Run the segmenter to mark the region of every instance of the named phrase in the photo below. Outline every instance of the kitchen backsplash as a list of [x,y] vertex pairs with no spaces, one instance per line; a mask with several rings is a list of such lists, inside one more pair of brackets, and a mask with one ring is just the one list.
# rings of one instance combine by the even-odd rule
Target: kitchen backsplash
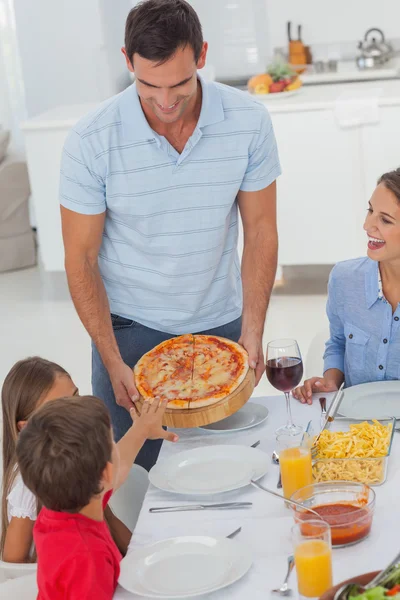
[[[336,60],[345,61],[350,61],[354,60],[358,53],[357,47],[360,40],[356,40],[352,41],[324,44],[312,44],[311,47],[313,62],[320,61]],[[395,54],[400,54],[400,38],[399,38],[385,40],[390,43]],[[282,47],[274,48],[273,53],[276,55],[283,55],[287,59],[287,47]]]

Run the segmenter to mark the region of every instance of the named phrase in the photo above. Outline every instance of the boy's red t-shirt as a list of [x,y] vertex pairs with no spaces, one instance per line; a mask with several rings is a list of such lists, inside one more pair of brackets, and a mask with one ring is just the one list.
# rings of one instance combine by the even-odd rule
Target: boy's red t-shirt
[[[53,511],[43,507],[38,516],[33,533],[38,559],[37,579],[39,591],[38,600],[111,600],[116,588],[120,571],[120,562],[122,557],[112,538],[105,521],[97,522],[79,513],[75,514]],[[108,504],[112,491],[104,495],[103,508]]]

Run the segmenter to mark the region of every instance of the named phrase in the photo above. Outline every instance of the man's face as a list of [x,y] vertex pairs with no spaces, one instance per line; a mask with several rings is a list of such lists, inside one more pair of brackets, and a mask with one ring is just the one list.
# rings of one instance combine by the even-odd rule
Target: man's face
[[160,121],[166,124],[174,123],[182,117],[190,104],[195,100],[197,92],[197,69],[204,67],[207,50],[207,43],[204,43],[200,57],[197,64],[194,59],[193,49],[189,46],[177,50],[175,54],[166,62],[160,65],[135,54],[133,58],[133,65],[129,60],[124,49],[123,49],[127,62],[128,68],[135,73],[137,90],[145,109],[149,109]]

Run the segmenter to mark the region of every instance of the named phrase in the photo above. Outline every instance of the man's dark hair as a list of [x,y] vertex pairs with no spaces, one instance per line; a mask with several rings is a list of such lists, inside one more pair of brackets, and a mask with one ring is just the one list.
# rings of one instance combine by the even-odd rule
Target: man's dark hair
[[193,49],[195,61],[199,59],[203,44],[202,28],[197,14],[186,0],[144,0],[131,10],[126,21],[125,34],[125,46],[128,57],[133,63],[133,57],[135,53],[148,60],[155,62],[159,65],[168,61],[176,52],[179,48],[183,48],[189,45]]
[[112,455],[112,439],[110,415],[103,402],[97,398],[91,396],[56,399],[45,404],[34,413],[20,434],[17,445],[17,460],[24,483],[45,507],[52,510],[75,513],[80,511],[84,506],[88,505],[91,499],[102,492],[101,481],[103,472]]

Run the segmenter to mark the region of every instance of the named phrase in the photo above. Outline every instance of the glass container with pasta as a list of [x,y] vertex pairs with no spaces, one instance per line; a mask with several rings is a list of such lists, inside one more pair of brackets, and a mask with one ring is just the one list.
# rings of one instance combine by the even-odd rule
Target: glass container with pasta
[[[375,486],[380,485],[386,480],[388,463],[391,450],[395,426],[395,418],[365,421],[343,417],[336,417],[329,429],[324,431],[320,437],[316,455],[313,462],[313,477],[315,482],[344,481],[352,481]],[[310,422],[307,432],[312,439],[318,432],[317,425]]]

